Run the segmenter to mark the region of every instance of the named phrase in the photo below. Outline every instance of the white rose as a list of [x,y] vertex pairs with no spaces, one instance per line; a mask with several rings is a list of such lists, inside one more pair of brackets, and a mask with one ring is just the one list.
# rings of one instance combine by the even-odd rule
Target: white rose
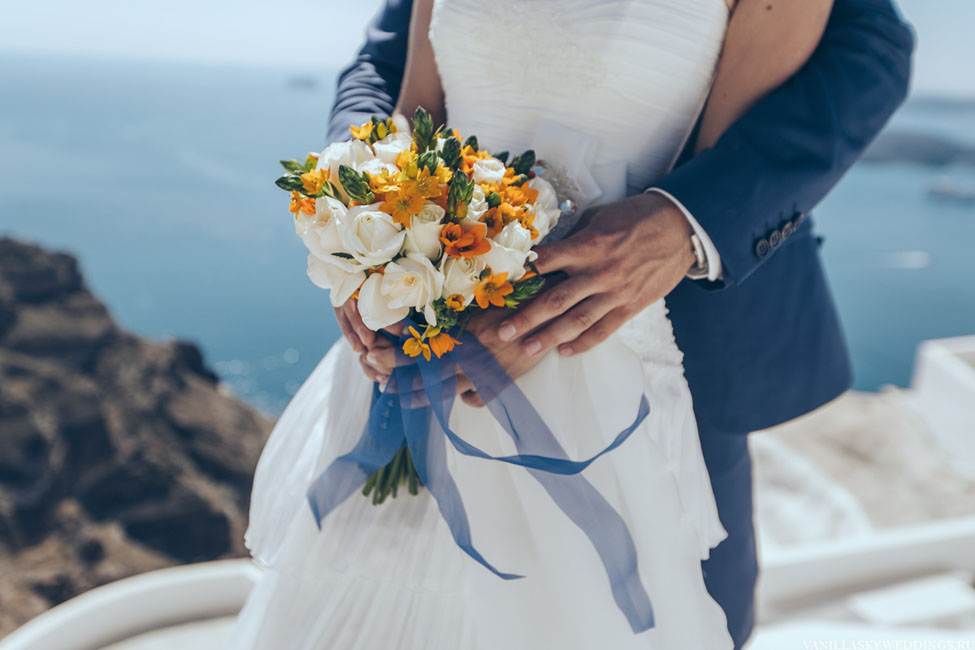
[[403,151],[410,148],[412,141],[412,136],[410,132],[397,131],[372,144],[378,158],[383,162],[389,164],[395,164],[397,155]]
[[390,215],[379,210],[379,203],[351,207],[342,221],[342,236],[343,250],[351,255],[356,260],[365,266],[378,266],[389,261],[401,251],[405,236],[401,226],[395,223]]
[[342,164],[355,169],[360,165],[375,157],[364,142],[357,140],[347,140],[349,141],[337,142],[332,144],[322,151],[318,160],[317,169],[329,169],[329,180],[339,189],[343,200],[347,201],[348,197],[339,180],[339,168]]
[[443,273],[431,264],[429,259],[419,254],[411,254],[387,265],[383,274],[381,289],[383,294],[389,299],[388,306],[393,309],[413,307],[424,314],[428,324],[436,326],[436,316],[432,305],[433,301],[441,297],[444,278]]
[[330,255],[320,257],[309,253],[307,275],[315,285],[330,291],[330,298],[333,306],[338,307],[345,303],[362,283],[366,276],[364,267],[353,260],[345,259]]
[[441,256],[442,244],[440,240],[440,233],[443,227],[442,220],[445,214],[444,209],[433,203],[427,202],[419,213],[411,217],[410,227],[406,231],[406,237],[404,247],[406,253],[419,253],[432,260],[436,260]]
[[483,214],[489,209],[484,192],[480,185],[475,185],[473,191],[472,198],[466,218],[467,220],[478,221]]
[[362,163],[360,163],[354,168],[359,172],[367,172],[370,176],[375,175],[381,175],[383,171],[393,174],[399,174],[399,168],[393,164],[385,162],[379,158],[372,158]]
[[531,233],[518,222],[513,222],[505,226],[501,232],[491,239],[491,249],[481,256],[484,264],[491,267],[493,274],[507,273],[507,280],[512,282],[521,278],[525,273],[524,265],[526,261],[535,259],[537,255],[531,248],[532,244]]
[[504,175],[506,165],[494,157],[475,160],[473,167],[473,180],[477,183],[500,183]]
[[372,330],[378,330],[400,321],[409,314],[409,306],[400,306],[394,307],[390,305],[389,297],[382,292],[383,274],[374,273],[368,277],[359,290],[357,305],[359,314],[364,324]]
[[341,230],[341,223],[346,213],[346,208],[342,202],[329,197],[321,197],[316,200],[316,215],[310,215],[300,212],[295,221],[295,231],[301,238],[310,252],[319,257],[325,257],[335,252],[342,251]]
[[557,196],[552,184],[537,175],[528,185],[539,192],[538,196],[533,206],[533,210],[535,215],[533,223],[539,234],[535,241],[537,245],[557,223],[561,213]]
[[480,282],[480,273],[484,269],[483,256],[478,256],[473,258],[459,257],[445,257],[442,266],[444,274],[443,296],[448,297],[455,294],[462,295],[465,307],[474,299],[474,289]]

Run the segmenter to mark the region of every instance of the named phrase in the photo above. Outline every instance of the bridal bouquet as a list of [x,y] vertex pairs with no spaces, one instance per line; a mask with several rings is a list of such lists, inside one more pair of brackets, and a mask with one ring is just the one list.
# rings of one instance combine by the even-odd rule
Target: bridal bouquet
[[[530,149],[508,161],[508,152],[491,153],[481,148],[474,134],[463,140],[457,130],[435,129],[431,116],[420,107],[414,114],[412,134],[399,131],[393,121],[375,117],[361,126],[350,126],[352,139],[331,145],[319,154],[309,154],[305,161],[280,161],[287,172],[275,184],[290,193],[296,231],[308,249],[308,276],[317,286],[329,290],[332,304],[337,307],[354,298],[364,325],[376,331],[408,318],[409,337],[402,344],[403,353],[429,361],[452,351],[472,314],[491,307],[514,308],[540,291],[544,280],[531,270],[532,249],[556,224],[561,213],[555,189],[534,171],[535,155]],[[420,483],[408,449],[404,445],[393,460],[370,476],[362,492],[379,504],[405,481],[414,495]]]

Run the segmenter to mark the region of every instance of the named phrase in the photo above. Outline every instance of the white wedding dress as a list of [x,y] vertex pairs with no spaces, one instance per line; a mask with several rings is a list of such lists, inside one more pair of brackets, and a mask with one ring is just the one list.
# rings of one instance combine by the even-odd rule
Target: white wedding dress
[[[468,511],[474,545],[498,569],[527,576],[521,580],[503,581],[459,550],[428,491],[414,497],[404,493],[378,507],[356,493],[316,526],[305,492],[330,461],[350,450],[363,432],[373,390],[344,339],[337,342],[297,393],[270,436],[256,469],[246,541],[255,561],[266,569],[235,623],[227,650],[600,650],[605,649],[723,650],[732,647],[723,612],[706,591],[699,563],[724,536],[701,453],[690,395],[665,307],[662,300],[644,310],[607,341],[588,352],[567,358],[552,352],[517,382],[573,460],[587,458],[606,446],[635,417],[641,394],[648,398],[651,413],[629,439],[581,473],[622,516],[636,544],[639,575],[653,606],[655,627],[635,635],[612,596],[606,571],[590,542],[524,467],[461,455],[447,445],[447,462]],[[669,169],[683,145],[709,91],[729,16],[724,0],[436,0],[430,34],[446,97],[449,126],[477,136],[487,150],[519,152],[536,143],[539,155],[575,177],[601,204],[640,191]],[[450,420],[454,432],[493,455],[515,454],[514,444],[487,412],[456,401]]]

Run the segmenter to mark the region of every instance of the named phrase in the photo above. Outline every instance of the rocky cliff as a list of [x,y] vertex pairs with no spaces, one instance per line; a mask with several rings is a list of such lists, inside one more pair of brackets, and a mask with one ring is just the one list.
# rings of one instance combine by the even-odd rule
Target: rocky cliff
[[0,636],[49,607],[97,585],[140,572],[175,564],[246,555],[242,542],[253,469],[272,422],[222,390],[195,345],[182,342],[161,343],[142,340],[118,328],[103,304],[86,288],[75,259],[9,239],[0,239]]

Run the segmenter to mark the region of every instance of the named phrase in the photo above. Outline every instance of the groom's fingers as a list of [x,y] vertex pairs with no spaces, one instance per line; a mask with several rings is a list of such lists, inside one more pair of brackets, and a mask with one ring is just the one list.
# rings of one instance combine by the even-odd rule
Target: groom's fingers
[[620,328],[629,319],[630,314],[625,306],[619,306],[609,312],[580,335],[575,340],[564,343],[558,347],[559,353],[566,356],[577,354],[587,351],[603,341]]
[[[497,336],[503,341],[510,341],[531,331],[552,319],[566,312],[593,293],[594,288],[591,279],[585,275],[573,276],[549,289],[545,290],[526,305],[518,308],[512,316],[501,323],[497,331]],[[537,353],[541,348],[533,350],[526,349],[527,354]]]
[[528,336],[523,343],[523,348],[527,354],[533,355],[541,354],[560,344],[575,340],[581,335],[601,321],[611,310],[614,306],[615,297],[611,294],[604,293],[589,297],[577,304],[567,312],[555,318],[542,329]]

